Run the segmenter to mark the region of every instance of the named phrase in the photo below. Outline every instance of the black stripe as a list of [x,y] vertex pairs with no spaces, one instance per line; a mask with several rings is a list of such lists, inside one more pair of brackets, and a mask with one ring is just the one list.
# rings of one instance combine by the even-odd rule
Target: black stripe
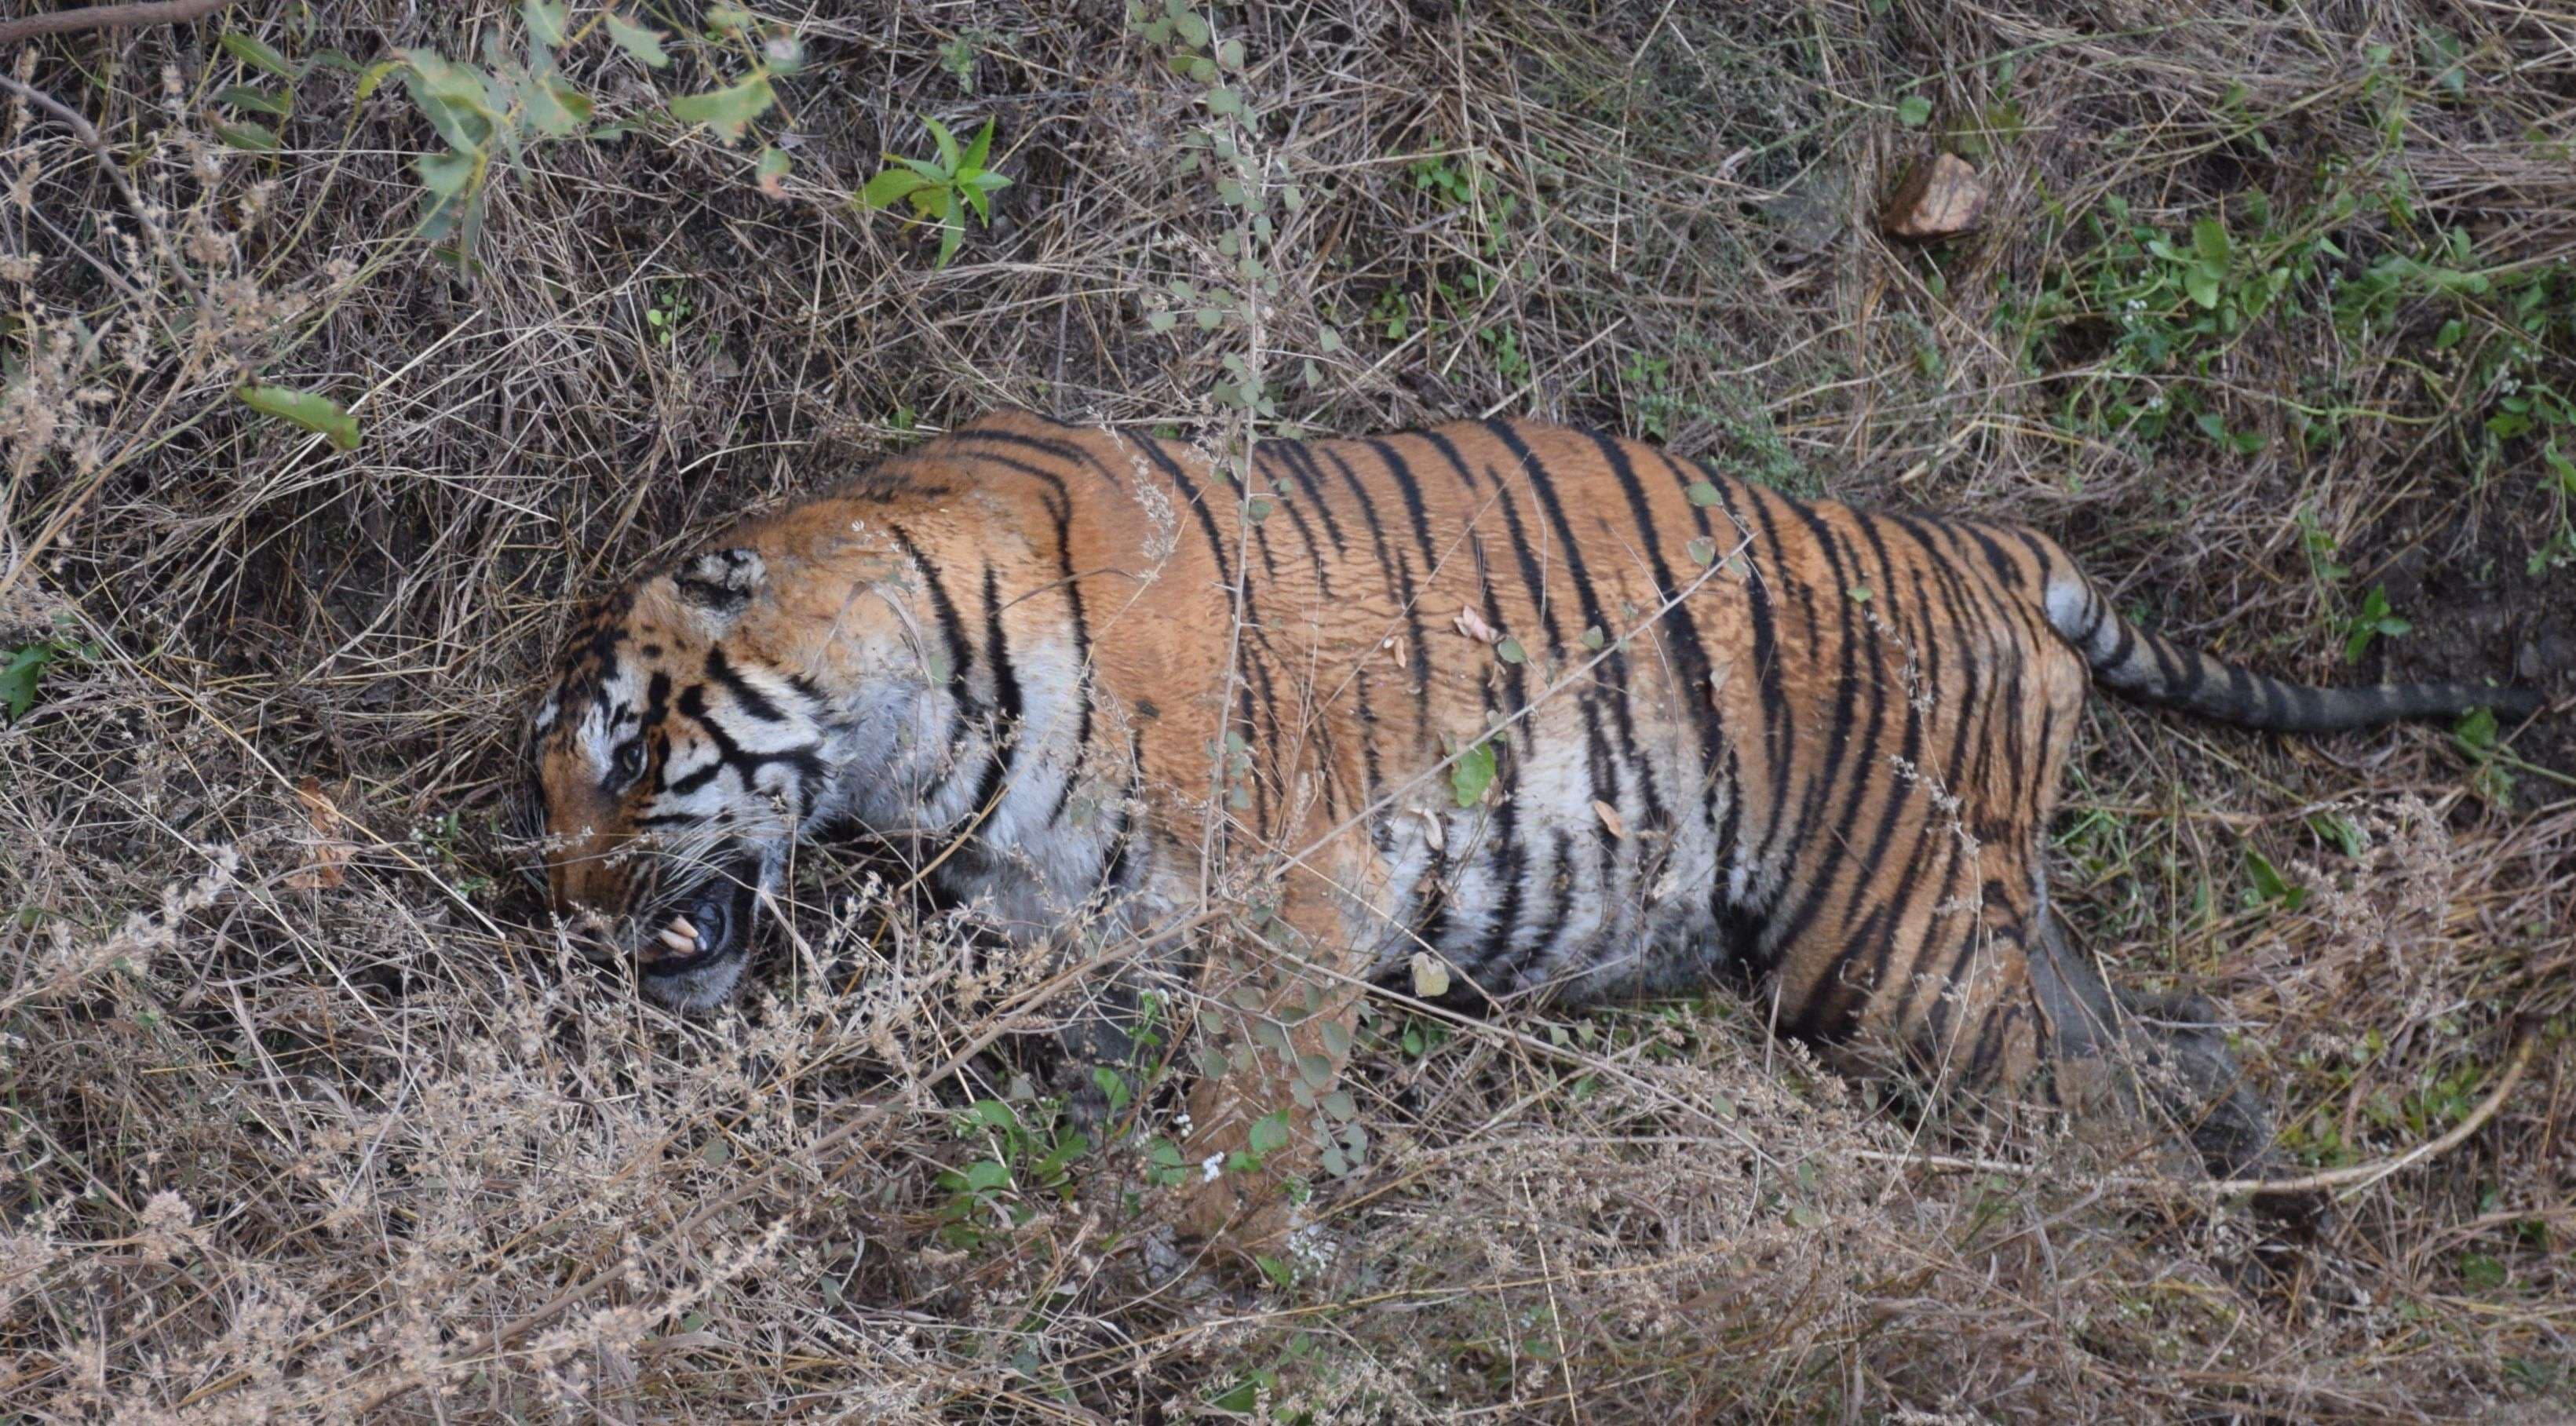
[[[1678,700],[1697,735],[1702,777],[1714,777],[1722,764],[1722,737],[1712,696],[1711,665],[1686,599],[1679,598],[1681,588],[1663,554],[1652,509],[1624,442],[1596,431],[1590,437],[1624,493],[1655,584],[1654,598],[1664,607],[1657,619],[1674,646],[1682,677]],[[1717,829],[1711,798],[1699,796],[1701,819],[1715,837]],[[1686,508],[1697,511],[1704,529],[1705,512],[1684,502]],[[1667,460],[1667,467],[1679,479],[1681,471]]]
[[1023,711],[1022,694],[1010,656],[1001,617],[997,571],[988,564],[983,574],[982,593],[986,643],[985,658],[993,670],[995,712],[990,734],[992,753],[968,810],[970,817],[994,806],[1009,766],[1016,762]]
[[[1885,665],[1877,629],[1854,612],[1857,602],[1850,597],[1860,559],[1856,549],[1847,565],[1840,540],[1831,525],[1810,508],[1799,509],[1833,573],[1833,587],[1826,595],[1840,605],[1841,670],[1826,757],[1806,798],[1802,824],[1813,824],[1840,791],[1842,804],[1830,833],[1801,833],[1801,844],[1811,849],[1799,901],[1777,924],[1776,944],[1794,947],[1826,907],[1851,850],[1849,835],[1868,785],[1867,769],[1846,761],[1854,749],[1853,730],[1861,689],[1866,686],[1869,702],[1868,724],[1858,739],[1858,750],[1865,754],[1876,746],[1883,720],[1885,689],[1875,672]],[[1857,662],[1864,639],[1870,650],[1871,677],[1863,678]],[[1792,1012],[1803,1019],[1810,1007],[1801,1004]],[[1829,964],[1840,966],[1847,944]]]
[[[1858,864],[1860,876],[1884,884],[1882,869],[1902,815],[1922,791],[1914,779],[1919,777],[1923,722],[1917,699],[1909,691],[1901,700],[1905,710],[1899,757],[1912,773],[1900,774],[1874,757],[1853,772],[1879,788],[1876,830]],[[1868,980],[1871,987],[1883,986],[1922,866],[1919,854],[1910,858],[1892,894],[1880,900],[1886,923],[1886,939],[1876,948]],[[1892,587],[1885,591],[1896,635],[1909,651],[1938,643],[1927,628],[1908,629],[1908,611],[1919,607],[1924,592],[1917,574],[1913,599],[1905,599]],[[1856,521],[1878,559],[1891,587],[1896,581],[1895,567],[1874,518],[1862,517]],[[1874,932],[1856,932],[1846,946],[1846,955],[1867,954]],[[1857,1005],[1845,1008],[1834,1034],[1847,1034],[1860,1011]],[[1856,896],[1876,889],[1871,880],[1856,881]],[[2022,784],[2035,787],[2041,779],[2025,777]]]
[[1329,445],[1317,449],[1331,462],[1352,497],[1354,506],[1369,529],[1382,576],[1396,587],[1408,639],[1408,655],[1416,713],[1416,743],[1427,744],[1431,738],[1427,640],[1409,564],[1400,555],[1390,550],[1371,498],[1348,463]]
[[749,684],[727,659],[721,647],[710,647],[705,662],[705,672],[712,681],[721,686],[746,715],[758,721],[774,723],[785,721],[785,716],[771,700]]
[[820,758],[808,747],[756,754],[743,749],[723,726],[710,716],[702,686],[693,685],[681,691],[674,703],[677,711],[697,723],[702,733],[718,751],[720,761],[665,786],[669,791],[684,794],[706,784],[722,766],[734,768],[741,776],[746,790],[757,790],[755,776],[764,766],[783,765],[792,769],[798,777],[797,792],[800,799],[807,788],[820,781],[823,770]]
[[973,654],[956,607],[948,594],[938,568],[917,545],[901,525],[888,526],[899,549],[921,569],[949,664],[947,686],[969,717],[981,716],[981,703],[967,682]]
[[[1757,872],[1768,867],[1788,820],[1787,805],[1798,731],[1783,688],[1783,653],[1770,583],[1774,574],[1787,569],[1786,555],[1768,507],[1770,495],[1758,487],[1743,485],[1703,466],[1703,471],[1719,489],[1723,506],[1737,527],[1752,532],[1760,546],[1767,547],[1767,560],[1760,549],[1747,552],[1753,567],[1745,580],[1753,650],[1764,717],[1763,734],[1770,786],[1764,835],[1750,863]],[[1740,495],[1753,513],[1749,523],[1736,503]]]
[[1262,449],[1277,453],[1283,467],[1314,509],[1337,555],[1345,552],[1345,539],[1321,485],[1321,474],[1310,448],[1301,442],[1274,441],[1264,443]]
[[[1524,477],[1548,517],[1564,552],[1566,571],[1575,588],[1579,610],[1589,626],[1599,628],[1611,642],[1597,667],[1605,671],[1618,696],[1606,701],[1619,744],[1620,762],[1636,768],[1642,765],[1629,697],[1627,660],[1620,637],[1625,632],[1607,618],[1554,485],[1553,479],[1511,422],[1491,418],[1483,423],[1488,431],[1515,456]],[[1638,782],[1645,826],[1668,827],[1669,819],[1651,777],[1641,773]],[[1625,810],[1618,762],[1613,764],[1606,778],[1595,777],[1610,786],[1611,796],[1605,800]],[[1605,845],[1617,840],[1605,825],[1598,833]],[[1606,875],[1601,890],[1605,896],[1615,891]]]

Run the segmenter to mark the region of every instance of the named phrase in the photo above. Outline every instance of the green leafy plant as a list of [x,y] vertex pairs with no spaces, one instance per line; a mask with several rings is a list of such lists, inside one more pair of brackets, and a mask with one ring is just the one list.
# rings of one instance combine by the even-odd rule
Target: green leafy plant
[[679,329],[692,315],[694,309],[686,288],[675,282],[663,286],[654,304],[646,309],[645,320],[657,343],[667,349],[675,345]]
[[2348,620],[2344,652],[2346,663],[2357,663],[2374,640],[2382,636],[2393,637],[2411,632],[2411,622],[2395,616],[2389,603],[2384,585],[2374,585],[2365,597],[2360,609]]
[[[576,29],[562,0],[522,0],[520,12],[527,43],[516,55],[502,42],[487,43],[481,63],[454,59],[429,48],[414,48],[362,72],[356,97],[363,101],[387,78],[396,76],[447,149],[414,160],[425,190],[419,237],[444,245],[441,255],[461,267],[470,266],[482,230],[491,186],[536,144],[577,138],[608,139],[630,131],[625,123],[591,127],[594,103],[564,76],[558,53],[600,31],[631,59],[651,70],[671,65],[662,33],[614,9],[602,10]],[[670,99],[667,114],[681,125],[703,125],[729,144],[777,104],[773,80],[800,67],[802,51],[791,32],[764,26],[739,6],[718,5],[706,12],[707,34],[747,52],[750,63],[737,79],[712,91]],[[758,157],[757,178],[764,191],[777,195],[790,163],[783,151],[767,146]]]
[[1037,1214],[1037,1196],[1070,1197],[1072,1165],[1092,1147],[1087,1136],[1058,1124],[1062,1105],[1052,1098],[1035,1101],[1026,1117],[1006,1102],[985,1098],[959,1114],[951,1127],[961,1140],[979,1140],[986,1153],[961,1168],[941,1171],[935,1181],[948,1197],[940,1210],[941,1238],[952,1247],[977,1248],[985,1242],[991,1224],[1025,1224]]
[[1010,178],[986,168],[997,122],[989,117],[972,142],[962,147],[950,130],[934,118],[923,118],[937,146],[936,159],[916,159],[888,153],[892,165],[872,177],[862,192],[862,202],[869,210],[885,210],[907,202],[922,218],[938,224],[942,236],[934,266],[943,269],[953,258],[965,236],[964,210],[970,208],[990,227],[990,195],[1010,185]]
[[87,659],[96,657],[96,649],[60,630],[54,636],[0,650],[0,720],[13,725],[28,714],[36,703],[40,680],[48,669],[66,658]]
[[961,32],[941,46],[937,54],[940,67],[951,75],[964,93],[973,94],[976,89],[976,70],[982,47],[990,38],[979,30],[969,29]]
[[2515,780],[2500,746],[2501,729],[2493,710],[2479,707],[2464,715],[2454,726],[2453,735],[2456,745],[2471,764],[2470,788],[2480,798],[2497,807],[2505,807],[2511,804]]
[[398,74],[406,91],[448,151],[422,156],[413,163],[426,191],[419,236],[431,242],[450,242],[446,256],[460,266],[470,264],[483,227],[488,193],[497,169],[517,163],[532,144],[581,134],[592,113],[592,102],[562,75],[556,54],[567,38],[566,7],[551,0],[525,0],[521,13],[528,38],[523,53],[514,57],[499,43],[486,48],[487,65],[453,60],[434,50],[419,47],[368,71],[360,80],[357,97],[362,101],[388,74]]
[[1130,31],[1149,44],[1169,49],[1168,62],[1171,71],[1202,84],[1215,84],[1221,70],[1241,68],[1244,53],[1242,41],[1231,39],[1212,44],[1214,29],[1212,19],[1197,12],[1186,0],[1166,0],[1158,7],[1145,0],[1129,0],[1127,18]]
[[2249,885],[2243,897],[2248,909],[2275,905],[2286,911],[2295,912],[2305,905],[2308,895],[2308,888],[2290,880],[2262,853],[2249,845],[2245,848],[2244,857]]
[[2318,282],[2322,262],[2345,256],[2320,228],[2334,210],[2322,209],[2295,225],[2276,222],[2268,205],[2252,200],[2244,213],[2253,234],[2239,237],[2220,215],[2201,216],[2183,238],[2131,219],[2127,203],[2114,194],[2081,220],[2092,244],[2078,259],[2048,274],[2037,292],[2025,300],[2007,296],[1997,310],[2007,329],[2018,325],[2027,368],[2038,374],[2079,352],[2098,352],[2063,380],[2056,419],[2059,426],[2154,444],[2175,429],[2197,430],[2221,448],[2248,455],[2262,448],[2262,432],[2232,429],[2209,404],[2204,385],[2218,357],[2249,330]]

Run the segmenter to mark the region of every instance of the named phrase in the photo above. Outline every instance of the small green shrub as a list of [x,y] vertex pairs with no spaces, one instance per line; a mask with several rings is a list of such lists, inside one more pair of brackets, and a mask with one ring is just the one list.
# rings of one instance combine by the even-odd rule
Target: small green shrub
[[938,225],[942,239],[933,266],[944,269],[953,258],[965,237],[964,211],[970,209],[990,227],[990,195],[1010,185],[1010,178],[986,168],[997,122],[989,117],[972,142],[962,148],[952,133],[936,119],[923,117],[937,146],[937,158],[926,160],[887,154],[893,165],[877,173],[864,188],[861,201],[866,209],[882,211],[907,202],[921,217]]

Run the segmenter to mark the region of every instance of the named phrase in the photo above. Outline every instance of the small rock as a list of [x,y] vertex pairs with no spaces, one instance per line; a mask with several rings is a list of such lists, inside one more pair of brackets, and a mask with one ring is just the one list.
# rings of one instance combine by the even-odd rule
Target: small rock
[[1950,237],[1972,230],[1980,221],[1988,192],[1973,168],[1963,159],[1945,152],[1915,166],[1885,209],[1881,224],[1889,236],[1920,240]]

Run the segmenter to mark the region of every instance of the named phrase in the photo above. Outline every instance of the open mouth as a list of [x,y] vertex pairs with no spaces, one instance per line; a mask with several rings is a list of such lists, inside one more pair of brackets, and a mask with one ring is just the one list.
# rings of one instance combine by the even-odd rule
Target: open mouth
[[638,954],[639,970],[648,977],[681,976],[739,955],[747,946],[753,899],[753,883],[749,875],[726,875],[715,878],[692,895],[674,914],[657,926],[646,928],[647,936]]

